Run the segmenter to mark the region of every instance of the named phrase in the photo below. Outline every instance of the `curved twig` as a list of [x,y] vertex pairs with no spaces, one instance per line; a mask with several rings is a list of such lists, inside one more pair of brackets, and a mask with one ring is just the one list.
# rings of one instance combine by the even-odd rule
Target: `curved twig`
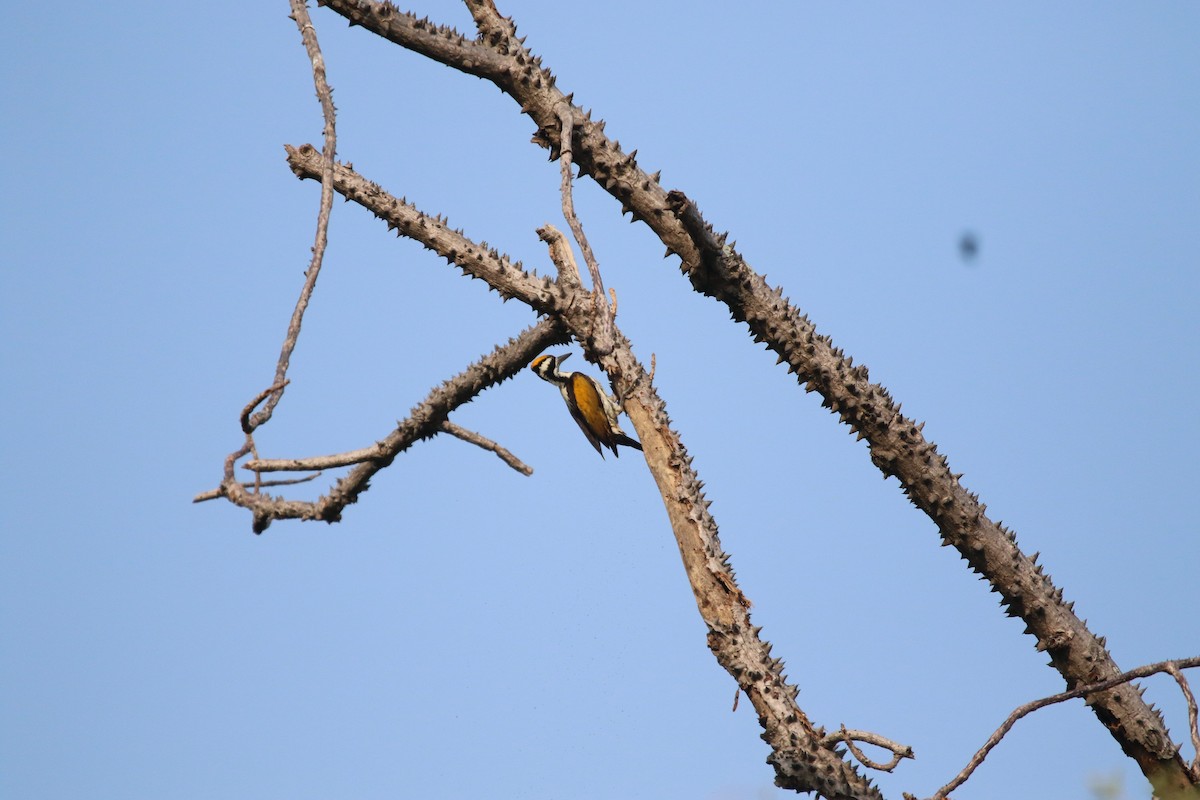
[[247,420],[243,427],[252,431],[270,419],[274,409],[282,397],[291,356],[296,346],[304,314],[314,289],[323,261],[328,239],[328,228],[333,200],[332,174],[336,150],[336,112],[332,98],[332,91],[327,81],[323,56],[304,0],[289,0],[292,18],[296,23],[311,63],[314,83],[324,119],[323,135],[324,141],[322,154],[324,162],[321,181],[322,187],[312,256],[305,274],[305,281],[289,322],[284,342],[277,362],[274,383],[276,389],[262,409]]
[[1198,713],[1197,702],[1186,678],[1183,674],[1178,663],[1170,662],[1167,670],[1176,680],[1185,698],[1188,710],[1190,735],[1194,757],[1189,767],[1196,780],[1200,783],[1200,713]]
[[[890,772],[897,766],[902,759],[915,759],[915,754],[911,746],[900,744],[880,735],[866,731],[848,729],[843,725],[835,732],[826,735],[822,741],[823,745],[845,744],[854,756],[868,768]],[[885,749],[892,753],[892,759],[886,763],[875,762],[866,756],[853,742],[859,741]]]
[[240,426],[244,433],[251,434],[254,429],[250,420],[251,415],[260,403],[273,393],[285,387],[291,381],[286,379],[263,390],[250,401],[243,409],[239,417]]
[[1163,672],[1177,673],[1179,669],[1200,667],[1200,656],[1161,662],[1136,668],[1108,679],[1027,703],[1015,709],[955,777],[933,795],[932,800],[945,800],[949,793],[961,786],[1016,723],[1021,718],[1041,708],[1069,700],[1095,694],[1136,679]]

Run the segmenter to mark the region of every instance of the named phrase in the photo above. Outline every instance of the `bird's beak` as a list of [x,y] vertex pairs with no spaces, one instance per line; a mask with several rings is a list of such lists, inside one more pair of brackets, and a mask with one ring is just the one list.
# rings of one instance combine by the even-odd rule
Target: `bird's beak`
[[558,360],[560,364],[568,358],[569,358],[572,353],[568,351],[568,353],[558,357]]

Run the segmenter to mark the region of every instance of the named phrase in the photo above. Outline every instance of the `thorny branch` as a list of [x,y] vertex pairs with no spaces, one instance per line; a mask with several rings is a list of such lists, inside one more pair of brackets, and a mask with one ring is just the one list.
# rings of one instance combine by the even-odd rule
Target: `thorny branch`
[[[277,518],[338,520],[342,509],[366,489],[369,478],[414,441],[445,431],[462,436],[446,418],[452,408],[523,367],[536,353],[573,335],[609,376],[644,445],[646,459],[663,496],[714,654],[756,706],[780,785],[833,798],[880,797],[835,748],[872,735],[847,730],[825,737],[795,704],[796,691],[748,618],[749,602],[737,586],[690,460],[643,368],[613,324],[597,265],[575,216],[570,194],[572,160],[658,235],[697,290],[720,300],[787,364],[807,391],[815,390],[870,447],[872,460],[887,475],[897,476],[912,501],[936,521],[944,539],[991,582],[1011,614],[1023,617],[1069,685],[1090,684],[1067,694],[1089,693],[1097,714],[1161,792],[1193,785],[1198,778],[1173,751],[1161,718],[1134,693],[1114,691],[1116,665],[1034,561],[1017,550],[1013,535],[985,517],[983,504],[961,486],[945,460],[861,367],[856,367],[740,258],[681,192],[667,193],[636,161],[603,135],[604,126],[573,105],[490,0],[466,0],[480,34],[475,41],[370,0],[327,0],[320,2],[360,25],[416,51],[493,82],[516,99],[540,128],[534,140],[564,160],[564,211],[592,272],[592,303],[580,303],[578,281],[539,279],[487,247],[469,240],[335,163],[334,109],[314,31],[302,0],[289,0],[309,54],[325,120],[325,143],[319,160],[311,146],[288,152],[297,176],[322,180],[322,197],[313,257],[282,348],[274,383],[242,415],[247,443],[226,458],[224,480],[217,492],[254,512],[256,532]],[[252,431],[268,419],[283,393],[288,364],[323,258],[334,183],[338,192],[374,211],[401,234],[417,239],[507,298],[515,296],[549,318],[439,388],[333,488],[330,496],[311,504],[269,497],[233,479],[234,463],[254,449]],[[1189,700],[1195,742],[1195,705],[1181,673],[1174,673]],[[259,473],[276,461],[254,460]],[[249,412],[269,396],[262,411]]]
[[[544,319],[471,365],[466,370],[437,387],[389,434],[369,449],[370,455],[363,460],[364,452],[358,451],[351,462],[357,465],[333,486],[329,494],[314,502],[291,500],[248,491],[233,476],[234,463],[251,450],[248,444],[228,457],[220,492],[231,501],[254,512],[254,530],[261,533],[274,519],[288,519],[337,521],[348,504],[355,502],[377,472],[391,464],[395,457],[419,440],[432,437],[442,430],[449,413],[475,397],[484,390],[513,376],[526,366],[533,357],[547,348],[567,341],[562,329],[554,320]],[[316,464],[326,464],[319,459],[293,460],[296,466],[283,469],[311,469]]]
[[[559,281],[539,280],[435,218],[428,217],[407,202],[396,198],[340,162],[334,169],[334,187],[339,194],[371,211],[391,228],[427,246],[474,278],[482,279],[503,296],[516,298],[559,321],[584,350],[585,357],[600,365],[610,379],[643,445],[646,461],[660,491],[701,615],[709,628],[708,643],[719,663],[733,676],[755,707],[764,728],[763,737],[772,747],[771,762],[790,786],[819,792],[827,798],[880,798],[880,794],[833,745],[823,745],[820,733],[796,703],[797,688],[788,683],[781,659],[770,656],[771,648],[750,620],[748,600],[738,587],[702,490],[702,484],[677,433],[671,429],[665,406],[620,330],[614,325],[612,351],[601,355],[588,343],[599,314],[579,282],[573,259],[561,233],[549,225],[539,230],[560,275]],[[320,159],[311,146],[288,149],[290,165],[298,177],[314,179],[319,175]]]
[[[561,105],[569,103],[575,124],[572,153],[581,175],[588,175],[658,235],[696,290],[725,304],[735,320],[745,322],[755,339],[773,350],[807,391],[819,391],[823,403],[868,444],[872,461],[885,476],[896,477],[910,500],[936,523],[944,543],[955,547],[971,568],[986,578],[1010,616],[1020,616],[1070,688],[1122,674],[1100,638],[1091,632],[1033,557],[1019,550],[1014,534],[986,515],[986,505],[962,485],[946,459],[922,433],[923,426],[904,416],[885,388],[870,381],[866,367],[857,366],[741,257],[724,235],[717,234],[683,192],[668,193],[659,183],[659,174],[646,174],[636,162],[636,152],[626,153],[604,134],[604,122],[594,121],[556,86],[555,78],[517,36],[513,21],[502,17],[491,0],[465,0],[479,33],[474,40],[375,0],[321,0],[323,4],[355,24],[415,52],[491,82],[511,96],[539,128],[533,140],[556,156],[561,152]],[[1196,783],[1179,755],[1160,714],[1125,683],[1094,698],[1091,709],[1161,794],[1193,788]],[[779,773],[779,784],[804,789]]]

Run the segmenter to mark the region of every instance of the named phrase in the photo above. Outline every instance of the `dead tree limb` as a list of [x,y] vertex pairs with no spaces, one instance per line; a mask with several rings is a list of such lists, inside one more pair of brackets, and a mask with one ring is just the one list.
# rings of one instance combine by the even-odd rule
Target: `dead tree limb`
[[[1091,632],[1035,560],[1018,548],[1014,534],[986,516],[986,506],[961,484],[946,459],[922,433],[922,425],[904,416],[885,388],[870,381],[866,367],[856,366],[794,306],[744,261],[724,235],[716,233],[685,194],[664,190],[657,174],[646,174],[637,163],[636,152],[626,153],[604,134],[604,127],[557,88],[555,78],[517,36],[514,22],[501,16],[491,0],[465,0],[479,31],[475,39],[373,0],[321,0],[323,4],[359,26],[415,52],[491,82],[513,98],[538,127],[533,140],[557,158],[561,148],[561,104],[570,104],[577,129],[572,139],[574,162],[637,220],[643,220],[681,262],[681,269],[697,291],[724,303],[735,320],[745,322],[754,338],[775,352],[805,390],[819,392],[825,405],[867,443],[872,461],[887,477],[896,477],[909,499],[937,525],[944,544],[955,547],[970,567],[986,578],[1009,615],[1020,617],[1070,689],[1122,674],[1100,638]],[[1094,698],[1092,711],[1161,794],[1176,794],[1196,786],[1159,712],[1143,701],[1135,686],[1123,683]]]
[[544,349],[566,341],[565,333],[556,322],[546,318],[474,363],[461,373],[435,388],[393,431],[374,446],[374,455],[367,460],[360,462],[325,495],[315,502],[298,501],[250,491],[234,477],[234,463],[250,451],[249,442],[226,458],[225,478],[219,489],[229,500],[254,512],[254,531],[261,532],[275,519],[338,521],[346,506],[356,501],[369,485],[369,480],[415,442],[436,435],[451,412],[486,389],[514,376]]
[[[503,296],[515,298],[558,321],[583,348],[585,356],[606,372],[644,447],[643,454],[660,491],[701,616],[709,627],[708,642],[719,663],[732,675],[757,710],[781,785],[819,793],[828,798],[881,798],[880,794],[835,747],[823,741],[823,731],[815,727],[796,703],[797,690],[784,676],[782,660],[771,656],[771,647],[750,622],[749,602],[738,587],[699,481],[679,435],[672,430],[664,403],[618,328],[612,325],[610,350],[603,354],[594,345],[595,335],[609,312],[591,303],[592,293],[583,290],[562,250],[563,235],[547,225],[538,234],[546,241],[562,280],[538,279],[437,219],[421,213],[414,205],[394,197],[347,166],[339,163],[334,170],[334,187],[339,194],[371,211],[391,228],[433,250],[472,277],[482,279]],[[299,178],[317,179],[321,163],[316,150],[308,145],[288,148],[290,165]]]

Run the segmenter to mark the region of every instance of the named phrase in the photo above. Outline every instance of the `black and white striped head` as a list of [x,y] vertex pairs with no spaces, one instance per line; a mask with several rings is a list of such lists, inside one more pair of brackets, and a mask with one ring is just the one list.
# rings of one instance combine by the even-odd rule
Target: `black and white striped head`
[[546,354],[540,355],[531,362],[530,369],[542,379],[552,383],[561,384],[565,382],[567,378],[560,370],[561,363],[571,356],[571,352],[560,356]]

